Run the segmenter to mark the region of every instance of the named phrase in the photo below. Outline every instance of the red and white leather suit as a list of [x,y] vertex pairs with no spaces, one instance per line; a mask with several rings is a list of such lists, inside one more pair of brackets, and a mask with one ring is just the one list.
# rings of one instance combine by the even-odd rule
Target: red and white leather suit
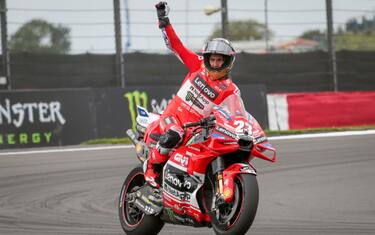
[[[203,62],[203,58],[184,46],[176,34],[171,24],[162,29],[164,39],[166,44],[187,67],[189,71],[175,97],[173,98],[164,111],[159,121],[159,127],[162,134],[171,129],[177,132],[182,136],[184,132],[181,126],[185,123],[190,122],[195,122],[211,114],[212,109],[215,105],[219,105],[225,98],[234,93],[239,93],[237,86],[232,82],[231,78],[227,76],[221,79],[215,80],[211,80],[205,67]],[[168,160],[169,156],[156,148],[151,151],[149,160],[147,163],[147,170],[144,176],[148,182],[152,178],[156,178],[157,174],[152,171],[152,164],[159,164],[164,163]]]

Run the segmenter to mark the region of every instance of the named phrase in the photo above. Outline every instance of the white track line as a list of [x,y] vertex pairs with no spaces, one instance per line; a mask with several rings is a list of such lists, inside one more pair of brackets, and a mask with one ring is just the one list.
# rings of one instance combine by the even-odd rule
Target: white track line
[[81,148],[80,147],[76,148],[72,148],[54,149],[36,150],[22,151],[2,152],[0,152],[0,156],[5,155],[21,155],[45,153],[49,153],[66,152],[71,152],[90,151],[105,150],[120,149],[133,148],[133,146],[129,145],[115,145],[113,146],[91,147],[87,147]]
[[[67,152],[93,151],[101,150],[124,149],[133,148],[133,145],[115,145],[113,146],[109,146],[89,147],[79,148],[81,147],[73,148],[49,149],[21,151],[0,152],[0,156],[17,155],[40,154],[48,153]],[[368,130],[364,131],[355,131],[335,132],[327,133],[307,134],[293,135],[283,136],[269,137],[268,140],[283,140],[300,139],[311,138],[334,137],[350,136],[367,135],[371,135],[375,134],[375,130]]]
[[334,132],[324,133],[308,134],[290,135],[282,136],[278,136],[270,137],[267,139],[272,140],[285,140],[296,139],[315,138],[334,137],[352,136],[365,135],[371,135],[375,134],[375,130],[367,130],[363,131],[352,131]]

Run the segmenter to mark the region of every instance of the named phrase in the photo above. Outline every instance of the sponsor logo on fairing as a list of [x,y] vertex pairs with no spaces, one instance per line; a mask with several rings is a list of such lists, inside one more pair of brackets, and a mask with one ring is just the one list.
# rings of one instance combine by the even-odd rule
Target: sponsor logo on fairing
[[189,193],[183,192],[180,191],[172,187],[167,184],[164,184],[163,189],[164,187],[164,190],[180,200],[181,201],[190,201],[191,195]]
[[179,163],[182,167],[187,167],[189,158],[186,156],[184,156],[178,153],[176,153],[174,157],[174,160]]
[[181,182],[181,181],[175,174],[171,174],[168,168],[166,171],[165,178],[165,180],[171,184],[179,188],[180,189],[184,189],[188,190],[191,189],[192,186],[191,182],[187,181],[185,181]]
[[217,127],[216,130],[217,131],[234,139],[238,138],[236,137],[238,136],[234,133],[226,129],[221,127]]
[[260,136],[255,138],[255,143],[260,143],[266,141],[267,141],[267,137],[263,136]]

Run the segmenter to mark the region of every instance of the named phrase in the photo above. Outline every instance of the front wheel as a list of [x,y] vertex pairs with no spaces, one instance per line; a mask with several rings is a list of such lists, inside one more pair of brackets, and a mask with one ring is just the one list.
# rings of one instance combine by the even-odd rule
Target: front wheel
[[140,210],[132,203],[128,201],[126,195],[131,192],[136,188],[143,186],[145,183],[144,175],[142,167],[138,166],[131,171],[127,177],[122,187],[121,192],[119,198],[119,217],[121,225],[125,233],[131,235],[149,235],[158,234],[164,225],[164,223],[159,216],[152,216],[146,215]]
[[235,177],[234,182],[235,195],[232,202],[228,204],[221,205],[215,213],[211,214],[212,226],[216,234],[221,235],[236,235],[245,234],[251,226],[256,214],[257,209],[258,205],[259,196],[259,192],[257,180],[255,175],[247,174],[240,174]]

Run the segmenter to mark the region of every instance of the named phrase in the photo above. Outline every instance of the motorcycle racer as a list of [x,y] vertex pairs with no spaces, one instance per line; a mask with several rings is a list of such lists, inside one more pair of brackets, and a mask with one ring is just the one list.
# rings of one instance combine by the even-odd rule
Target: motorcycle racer
[[159,2],[156,7],[159,24],[164,39],[167,46],[187,67],[189,71],[176,95],[167,106],[160,118],[156,126],[162,134],[155,147],[150,151],[150,157],[144,162],[145,180],[152,186],[159,189],[160,185],[156,181],[158,174],[154,169],[155,165],[164,163],[168,160],[170,151],[181,143],[184,137],[184,131],[181,125],[187,122],[195,122],[210,115],[213,107],[220,104],[229,96],[233,94],[241,95],[239,89],[232,81],[230,76],[230,72],[234,64],[236,52],[231,44],[228,40],[221,38],[215,38],[206,43],[200,56],[184,46],[176,34],[168,18],[169,8],[166,2]]

